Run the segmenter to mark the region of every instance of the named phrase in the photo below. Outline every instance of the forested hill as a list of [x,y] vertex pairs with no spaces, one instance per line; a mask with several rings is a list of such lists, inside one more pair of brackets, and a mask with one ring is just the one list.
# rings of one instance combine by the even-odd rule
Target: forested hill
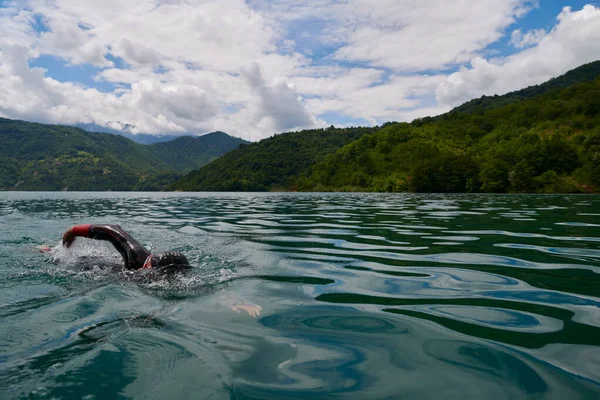
[[[143,145],[117,135],[87,132],[78,128],[31,123],[0,118],[0,190],[161,190],[165,188],[177,190],[236,191],[293,190],[460,192],[599,192],[600,185],[600,61],[581,67],[546,83],[502,96],[485,97],[470,102],[442,116],[415,120],[411,123],[388,123],[381,127],[336,129],[332,128],[285,133],[251,144],[218,132],[199,137],[184,137],[168,142]],[[199,167],[180,180],[181,174]]]
[[552,79],[542,84],[528,87],[524,89],[513,92],[500,96],[483,96],[477,99],[474,99],[454,109],[453,111],[470,113],[506,105],[524,100],[531,99],[549,92],[563,89],[574,84],[593,80],[600,75],[600,61],[597,61],[583,65],[560,76]]
[[240,148],[186,176],[169,188],[177,190],[220,190],[243,191],[266,190],[343,191],[494,192],[596,192],[600,186],[600,87],[600,61],[580,67],[548,82],[502,96],[484,97],[467,103],[442,116],[419,119],[411,123],[389,123],[380,128],[327,129],[283,134]]
[[201,167],[209,163],[219,157],[237,148],[242,144],[247,144],[250,142],[237,138],[233,137],[222,132],[214,132],[199,137],[183,136],[168,142],[160,142],[149,145],[157,156],[171,167],[179,172],[187,173],[193,170]]
[[338,129],[331,127],[326,129],[309,130],[279,134],[256,143],[244,145],[200,169],[189,174],[169,188],[175,190],[218,191],[256,191],[275,190],[289,188],[293,185],[295,178],[308,167],[321,160],[324,156],[365,135],[375,132],[378,128],[352,128]]
[[600,77],[592,81],[574,84],[561,90],[554,90],[533,98],[498,107],[484,108],[472,113],[452,112],[438,118],[428,118],[408,123],[389,125],[373,135],[366,136],[344,147],[310,168],[296,183],[299,190],[403,191],[430,192],[598,192],[600,187]]
[[168,142],[149,145],[141,145],[121,136],[104,133],[92,133],[77,128],[24,122],[0,118],[0,190],[160,190],[180,177],[181,173],[203,165],[246,142],[219,132],[199,137],[184,137]]

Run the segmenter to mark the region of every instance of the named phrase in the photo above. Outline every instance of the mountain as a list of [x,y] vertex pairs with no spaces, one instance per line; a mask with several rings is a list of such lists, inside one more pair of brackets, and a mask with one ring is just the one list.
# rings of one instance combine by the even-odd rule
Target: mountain
[[332,127],[325,129],[309,130],[279,134],[256,143],[243,145],[202,168],[192,172],[168,188],[175,190],[208,191],[255,191],[276,190],[280,188],[288,188],[293,184],[295,177],[311,165],[321,160],[324,156],[353,141],[367,134],[375,132],[377,128],[352,128],[338,129]]
[[418,119],[410,123],[389,123],[380,128],[328,129],[282,134],[240,148],[186,176],[170,187],[177,190],[224,190],[243,191],[260,190],[433,192],[600,192],[600,62],[593,62],[545,83],[501,96],[484,97],[467,103],[442,116]]
[[121,131],[101,126],[94,124],[77,124],[73,126],[90,132],[105,133],[109,133],[117,135],[123,136],[137,143],[144,144],[151,144],[161,142],[167,142],[178,138],[183,136],[171,135],[161,135],[139,134],[135,134],[125,131]]
[[41,124],[0,118],[0,188],[6,190],[63,190],[160,190],[177,179],[181,173],[198,167],[247,142],[220,132],[198,137],[182,137],[169,142],[144,145],[136,143],[122,136],[105,133],[94,133],[71,127]]
[[593,80],[600,75],[600,61],[596,61],[584,65],[572,70],[561,76],[552,79],[539,85],[531,86],[527,88],[500,96],[483,96],[477,99],[474,99],[456,108],[451,112],[465,112],[470,113],[506,105],[524,100],[531,99],[552,91],[558,91],[574,84]]
[[[478,108],[475,112],[451,112],[438,118],[421,119],[413,122],[390,125],[371,135],[360,139],[342,148],[309,168],[296,182],[300,190],[312,191],[331,190],[365,191],[464,192],[512,192],[517,193],[600,192],[600,77],[594,80],[573,84],[562,89],[548,91],[544,94],[499,106]],[[499,97],[499,103],[510,97]]]
[[180,172],[187,173],[195,169],[202,167],[226,153],[238,148],[242,144],[247,144],[250,142],[230,136],[223,132],[214,132],[198,137],[182,136],[168,142],[155,143],[150,146],[156,155],[174,169]]
[[[581,67],[546,83],[502,96],[484,97],[467,103],[442,116],[422,118],[409,123],[389,123],[373,128],[320,129],[279,134],[256,143],[248,143],[220,132],[198,137],[181,137],[168,142],[143,145],[123,137],[106,133],[93,133],[71,127],[47,125],[0,119],[0,189],[37,190],[156,190],[160,189],[189,190],[248,191],[252,190],[470,192],[600,192],[600,64],[596,62]],[[177,181],[182,173],[199,167]]]

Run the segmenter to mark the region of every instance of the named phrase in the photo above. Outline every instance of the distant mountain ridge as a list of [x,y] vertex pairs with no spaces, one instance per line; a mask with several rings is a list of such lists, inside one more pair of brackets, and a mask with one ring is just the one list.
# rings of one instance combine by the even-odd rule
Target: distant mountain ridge
[[155,154],[178,172],[187,173],[193,170],[201,167],[229,152],[236,149],[241,145],[251,143],[245,140],[233,137],[223,132],[219,131],[196,137],[190,136],[181,136],[167,142],[159,142],[148,145],[153,149]]
[[159,142],[167,142],[178,138],[183,136],[187,136],[194,137],[190,135],[155,135],[139,133],[140,134],[134,134],[130,132],[126,131],[121,131],[102,126],[95,124],[82,124],[84,123],[72,125],[75,127],[91,132],[100,133],[108,133],[123,136],[134,141],[134,142],[142,144],[151,144]]
[[545,83],[501,96],[486,96],[468,102],[441,116],[420,118],[410,123],[387,123],[380,127],[326,128],[278,134],[256,143],[250,143],[217,131],[200,137],[179,137],[174,140],[143,145],[119,135],[88,132],[77,128],[0,119],[0,190],[160,190],[263,191],[267,190],[429,192],[600,192],[600,61],[583,66]]
[[[282,134],[245,146],[187,175],[169,188],[180,190],[202,191],[219,190],[249,191],[262,190],[421,192],[600,192],[600,61],[579,67],[545,83],[501,96],[486,96],[468,102],[441,116],[420,118],[410,123],[388,123],[369,132],[358,130],[337,143],[333,140],[347,132],[343,129],[330,131],[334,134],[328,138],[326,130]],[[304,152],[313,156],[309,157],[297,157]]]
[[280,188],[289,188],[296,176],[308,167],[321,159],[326,155],[363,136],[374,132],[379,128],[367,128],[363,127],[338,129],[332,127],[325,129],[306,130],[299,132],[291,132],[275,135],[259,142],[241,146],[236,150],[229,153],[200,169],[190,173],[168,188],[174,190],[223,191],[261,191],[276,190]]
[[132,190],[160,190],[175,180],[183,173],[202,166],[247,142],[220,132],[213,133],[198,137],[181,137],[168,142],[143,145],[121,136],[108,133],[95,133],[72,127],[41,124],[0,118],[0,189],[7,190]]

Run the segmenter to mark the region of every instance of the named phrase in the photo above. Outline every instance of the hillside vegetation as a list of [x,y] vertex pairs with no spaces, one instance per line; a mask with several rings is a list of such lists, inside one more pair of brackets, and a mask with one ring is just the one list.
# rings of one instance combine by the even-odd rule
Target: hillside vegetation
[[483,96],[477,99],[474,99],[454,109],[453,111],[464,112],[477,112],[482,110],[494,108],[518,102],[524,100],[531,99],[549,92],[563,89],[575,84],[595,80],[600,74],[600,61],[589,63],[568,72],[563,75],[552,79],[544,83],[513,92],[500,96]]
[[427,118],[408,123],[390,125],[341,149],[308,169],[295,183],[300,190],[403,191],[428,192],[597,192],[600,185],[600,77],[590,82],[580,83],[530,99],[498,107],[482,108],[475,112],[453,111],[439,118]]
[[180,177],[183,173],[203,165],[246,142],[222,133],[215,133],[196,138],[190,137],[182,137],[170,142],[147,145],[141,145],[121,136],[103,133],[93,133],[72,127],[48,125],[4,119],[0,118],[0,189],[11,190],[160,190]]
[[332,127],[325,129],[309,130],[280,134],[256,143],[245,145],[225,155],[199,170],[192,172],[170,187],[175,190],[202,191],[262,191],[284,189],[293,186],[295,178],[310,166],[319,161],[326,155],[367,134],[375,132],[378,128],[355,128],[337,129]]
[[239,149],[188,175],[170,188],[182,190],[224,190],[243,191],[262,190],[426,192],[598,192],[600,184],[600,61],[578,68],[548,82],[502,96],[483,97],[469,102],[442,116],[423,118],[410,123],[389,123],[380,128],[341,130],[331,129],[282,134]]
[[328,128],[278,134],[253,144],[218,132],[200,137],[183,137],[167,142],[143,145],[117,135],[87,132],[78,128],[38,124],[0,118],[0,190],[147,190],[234,191],[300,190],[305,191],[470,192],[600,192],[600,61],[583,66],[545,83],[501,96],[486,96],[471,101],[441,116],[419,119],[409,123],[388,123],[380,127]]
[[222,132],[215,132],[199,137],[183,136],[168,142],[160,142],[152,144],[148,146],[154,154],[169,166],[179,172],[186,173],[199,168],[207,164],[232,150],[237,149],[240,145],[250,143],[244,140],[230,136]]

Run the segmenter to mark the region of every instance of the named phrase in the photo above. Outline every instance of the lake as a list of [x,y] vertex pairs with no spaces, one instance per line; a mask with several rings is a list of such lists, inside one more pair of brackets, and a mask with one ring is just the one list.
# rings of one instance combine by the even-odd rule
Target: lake
[[[357,399],[442,398],[446,399],[519,398],[569,399],[600,398],[600,196],[487,195],[147,193],[26,193],[0,192],[0,398],[165,399]],[[122,270],[119,255],[109,244],[80,238],[69,251],[59,246],[62,233],[72,225],[84,223],[117,223],[154,252],[174,249],[185,253],[195,268],[189,273],[160,279]],[[42,244],[54,249],[46,255],[35,250]]]

